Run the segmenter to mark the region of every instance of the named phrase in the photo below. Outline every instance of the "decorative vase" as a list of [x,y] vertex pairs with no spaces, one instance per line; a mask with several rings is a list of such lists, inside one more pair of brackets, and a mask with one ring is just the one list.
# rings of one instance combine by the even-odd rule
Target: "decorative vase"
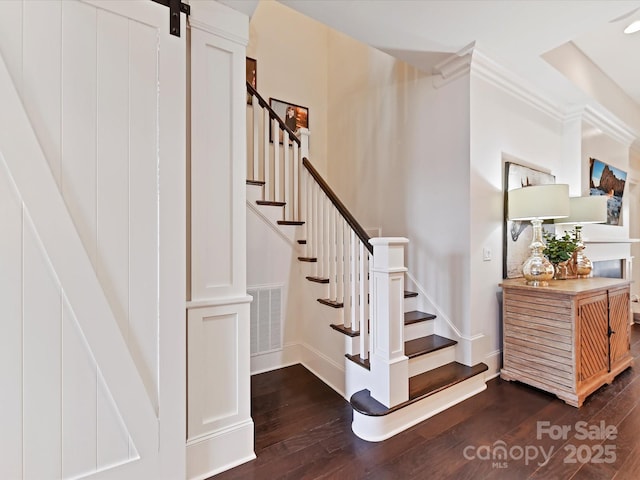
[[554,264],[554,280],[565,280],[570,278],[570,274],[569,261],[565,261]]

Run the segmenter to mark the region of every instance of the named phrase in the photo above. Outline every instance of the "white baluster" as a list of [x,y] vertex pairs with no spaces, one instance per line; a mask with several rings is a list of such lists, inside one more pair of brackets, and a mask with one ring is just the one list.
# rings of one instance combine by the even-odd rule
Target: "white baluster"
[[328,225],[329,255],[328,262],[330,283],[329,284],[329,298],[333,300],[337,299],[337,293],[336,262],[336,210],[331,203],[329,203],[328,214]]
[[330,208],[331,204],[330,201],[326,195],[323,195],[323,204],[324,202],[323,211],[323,249],[322,253],[323,259],[323,268],[324,278],[330,277],[330,283],[331,285],[330,270],[329,266],[330,260]]
[[290,216],[291,211],[290,186],[290,182],[291,182],[289,158],[290,156],[290,148],[288,144],[289,140],[288,132],[285,130],[283,133],[284,167],[284,175],[283,179],[284,193],[284,200],[285,204],[284,211],[284,220],[294,220]]
[[301,220],[301,211],[304,194],[299,193],[299,188],[303,188],[302,182],[300,182],[301,176],[299,162],[299,149],[297,143],[293,142],[292,144],[293,154],[293,161],[292,159],[293,168],[293,220]]
[[[316,259],[318,258],[318,244],[320,240],[318,233],[318,224],[320,221],[319,211],[318,192],[318,184],[311,179],[312,193],[312,199],[311,203],[313,212],[313,252],[311,256]],[[319,270],[318,262],[316,262],[313,267],[314,276],[318,277],[318,268]]]
[[321,258],[322,256],[322,232],[323,224],[322,226],[323,218],[323,204],[319,185],[316,182],[315,189],[315,205],[316,213],[315,233],[316,239],[314,256],[317,260],[315,268],[316,276],[323,277]]
[[315,221],[313,215],[313,187],[311,175],[305,170],[303,172],[303,176],[306,188],[305,191],[306,204],[305,225],[304,224],[306,242],[305,255],[307,257],[313,257],[313,247],[315,243],[313,231]]
[[[343,239],[344,231],[344,224],[342,216],[336,210],[335,213],[336,235],[336,293],[337,296],[336,301],[344,304],[344,237]],[[346,314],[343,309],[343,316],[346,320]]]
[[278,121],[274,118],[272,121],[272,129],[274,137],[273,146],[274,144],[274,170],[273,174],[274,180],[274,201],[280,201],[281,195],[281,184],[280,161],[280,148],[279,135],[281,131]]
[[354,231],[349,226],[350,238],[350,278],[351,280],[350,287],[351,319],[352,328],[359,332],[360,328],[360,324],[358,314],[358,303],[357,299],[358,289],[358,257],[357,244],[358,240]]
[[346,328],[356,328],[352,322],[351,288],[351,282],[350,277],[351,267],[350,230],[344,219],[341,219],[343,238],[343,271],[343,292],[344,314],[344,323]]
[[270,122],[270,117],[267,109],[263,109],[263,141],[263,163],[264,179],[265,183],[263,193],[264,200],[269,200],[271,197],[271,179],[270,156],[269,128]]
[[257,96],[253,95],[252,99],[253,121],[253,180],[259,180],[259,134],[260,112],[259,102]]
[[366,262],[365,246],[361,241],[357,241],[359,245],[358,254],[359,259],[358,263],[359,289],[358,293],[360,333],[360,354],[361,358],[365,359],[369,358],[369,333],[367,311],[367,300],[366,296],[368,292],[367,285],[367,272],[365,268]]

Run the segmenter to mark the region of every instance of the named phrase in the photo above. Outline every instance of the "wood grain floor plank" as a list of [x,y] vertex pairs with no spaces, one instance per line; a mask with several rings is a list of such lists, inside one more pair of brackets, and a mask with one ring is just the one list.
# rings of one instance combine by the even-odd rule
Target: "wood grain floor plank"
[[[375,443],[361,440],[351,432],[352,410],[347,402],[300,364],[283,369],[254,376],[252,380],[252,414],[256,427],[256,459],[212,478],[216,480],[237,479],[275,480],[280,479],[392,480],[451,479],[455,480],[500,479],[598,479],[635,480],[640,470],[640,367],[631,368],[619,375],[611,385],[604,386],[588,398],[580,409],[568,406],[552,395],[516,382],[507,382],[497,378],[489,381],[487,390],[383,442]],[[575,424],[580,421],[591,427],[602,421],[617,428],[616,461],[612,464],[566,464],[567,448],[593,448],[608,442],[600,440],[583,440],[575,438]],[[554,454],[546,465],[510,459],[506,468],[499,468],[489,460],[465,458],[465,446],[492,446],[499,440],[510,446],[553,447]],[[573,432],[565,438],[537,437],[539,420],[558,426],[571,426]],[[632,327],[631,350],[637,366],[640,359],[640,325]]]

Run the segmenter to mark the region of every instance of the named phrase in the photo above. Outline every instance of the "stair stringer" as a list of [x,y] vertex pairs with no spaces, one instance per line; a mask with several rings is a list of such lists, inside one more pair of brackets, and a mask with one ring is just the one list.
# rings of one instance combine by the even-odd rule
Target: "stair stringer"
[[481,392],[486,389],[485,374],[481,373],[466,380],[425,398],[383,416],[374,416],[366,415],[354,410],[353,415],[352,431],[360,438],[367,441],[376,442],[385,440]]
[[[246,203],[248,208],[270,226],[273,230],[293,247],[295,247],[294,243],[298,237],[298,228],[294,226],[281,226],[277,224],[277,220],[282,220],[283,216],[282,211],[283,207],[263,206],[255,204],[255,199],[250,199],[248,193]],[[252,186],[246,186],[248,191],[261,188],[263,187],[250,185]],[[255,198],[255,192],[250,197]]]

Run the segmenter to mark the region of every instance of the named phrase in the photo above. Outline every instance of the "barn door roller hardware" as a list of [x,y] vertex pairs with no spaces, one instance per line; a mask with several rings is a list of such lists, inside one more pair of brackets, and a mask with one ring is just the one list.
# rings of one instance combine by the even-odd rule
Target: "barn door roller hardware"
[[151,0],[155,2],[163,5],[169,7],[170,11],[170,34],[175,36],[180,37],[181,32],[180,23],[180,12],[190,15],[190,5],[183,3],[179,0]]

